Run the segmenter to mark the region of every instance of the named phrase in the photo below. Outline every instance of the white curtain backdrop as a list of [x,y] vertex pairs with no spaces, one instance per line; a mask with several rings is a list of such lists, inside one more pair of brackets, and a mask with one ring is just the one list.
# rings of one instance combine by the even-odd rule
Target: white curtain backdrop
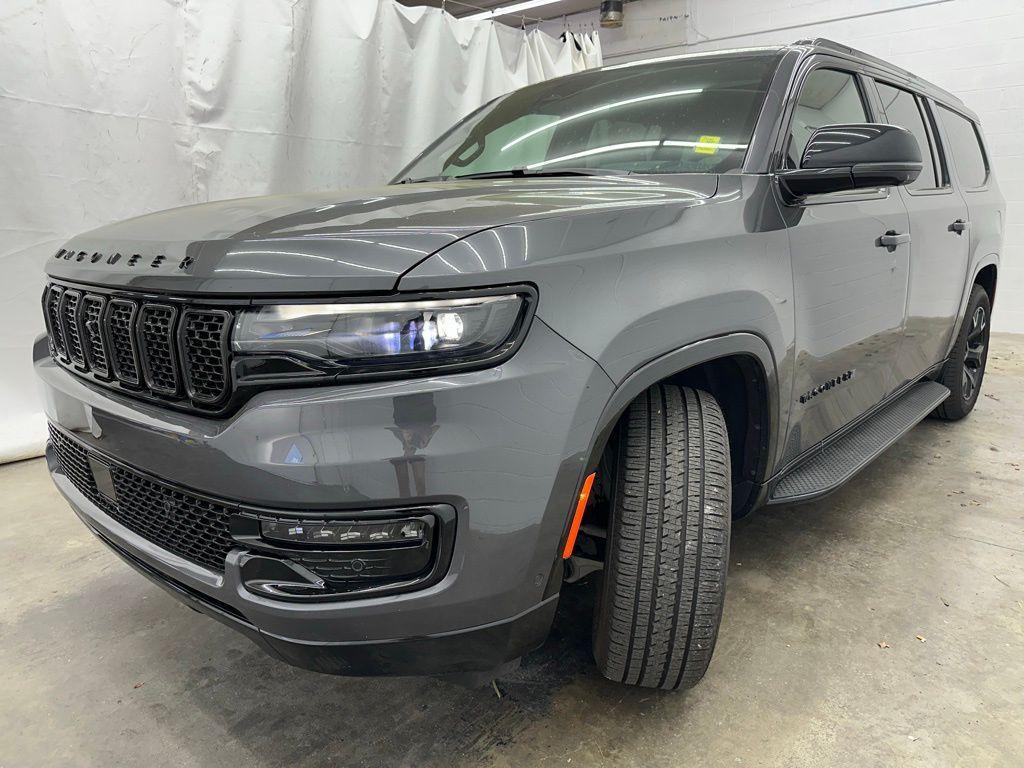
[[40,454],[45,435],[40,396],[30,367],[30,343],[42,329],[40,304],[44,262],[70,235],[127,217],[186,204],[242,196],[373,185],[385,182],[440,132],[485,101],[526,84],[601,64],[597,34],[565,42],[538,31],[526,32],[490,22],[459,21],[437,9],[408,8],[386,0],[5,0],[0,7],[0,402],[0,462]]

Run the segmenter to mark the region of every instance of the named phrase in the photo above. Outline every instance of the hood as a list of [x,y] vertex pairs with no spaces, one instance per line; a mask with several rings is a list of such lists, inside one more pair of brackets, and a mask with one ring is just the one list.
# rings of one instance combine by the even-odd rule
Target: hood
[[717,188],[716,175],[695,174],[666,177],[571,177],[552,179],[512,179],[394,185],[375,189],[239,199],[171,209],[99,228],[70,240],[46,265],[50,277],[98,285],[183,294],[353,293],[394,290],[401,275],[439,250],[474,233],[504,224],[548,217],[569,216],[609,207],[631,207],[675,202],[686,204],[712,196]]

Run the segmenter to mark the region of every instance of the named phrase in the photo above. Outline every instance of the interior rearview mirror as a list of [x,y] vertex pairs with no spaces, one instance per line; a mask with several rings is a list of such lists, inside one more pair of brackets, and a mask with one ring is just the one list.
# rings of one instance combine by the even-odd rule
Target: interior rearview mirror
[[915,181],[923,167],[920,147],[914,135],[904,128],[883,124],[832,124],[813,131],[801,157],[799,169],[782,171],[778,175],[780,186],[788,201],[794,202],[808,195],[878,187],[904,185]]

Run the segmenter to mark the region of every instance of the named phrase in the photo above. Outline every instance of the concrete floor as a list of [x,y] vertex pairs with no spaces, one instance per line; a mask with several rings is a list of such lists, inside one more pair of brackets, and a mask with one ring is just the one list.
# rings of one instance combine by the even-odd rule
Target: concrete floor
[[1024,766],[1024,397],[1024,336],[995,336],[984,395],[971,418],[958,424],[926,421],[840,492],[817,504],[760,512],[734,531],[728,600],[716,654],[704,683],[682,695],[626,689],[599,678],[589,654],[591,588],[581,584],[565,593],[551,640],[494,690],[471,690],[431,679],[340,679],[297,670],[270,660],[239,635],[179,605],[108,552],[81,526],[50,484],[41,459],[0,467],[0,558],[6,580],[0,606],[0,766],[238,766],[401,765],[844,766]]

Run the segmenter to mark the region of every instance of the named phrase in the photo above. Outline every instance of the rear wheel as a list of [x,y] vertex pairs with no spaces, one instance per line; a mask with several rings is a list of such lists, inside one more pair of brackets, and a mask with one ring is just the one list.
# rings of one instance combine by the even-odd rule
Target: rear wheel
[[713,396],[703,391],[662,384],[651,387],[632,403],[620,429],[619,449],[613,489],[605,572],[595,624],[594,651],[599,669],[608,678],[628,684],[671,690],[693,686],[703,677],[712,656],[724,602],[731,515],[731,492],[728,438],[723,413]]
[[976,403],[980,393],[986,365],[989,343],[991,304],[988,295],[982,286],[974,284],[964,319],[950,356],[937,380],[951,390],[951,394],[936,410],[933,415],[944,420],[958,420],[970,413]]

